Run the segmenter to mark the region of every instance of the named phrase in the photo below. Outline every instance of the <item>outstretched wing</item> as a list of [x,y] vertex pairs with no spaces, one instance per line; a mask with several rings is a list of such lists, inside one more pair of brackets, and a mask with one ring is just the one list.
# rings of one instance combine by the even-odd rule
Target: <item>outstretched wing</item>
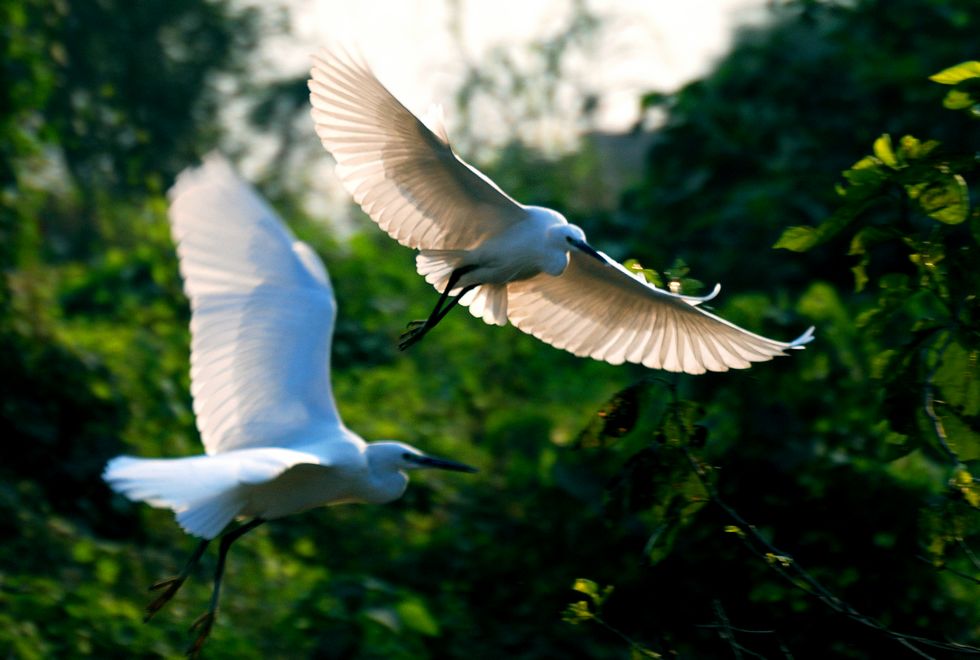
[[789,349],[800,348],[812,339],[813,327],[791,343],[780,342],[749,332],[697,307],[698,299],[690,299],[661,290],[642,281],[603,253],[603,261],[572,249],[568,266],[562,275],[554,277],[543,274],[530,279],[508,284],[508,318],[516,327],[558,348],[567,350],[578,356],[586,356],[616,364],[627,361],[665,370],[693,374],[749,367],[751,362],[765,361]]
[[329,279],[321,261],[306,244],[295,240],[276,215],[250,186],[237,177],[225,159],[210,155],[201,167],[183,172],[171,190],[169,214],[185,289],[191,304],[191,378],[197,424],[208,455],[250,447],[287,447],[325,435],[322,431],[340,425],[330,386],[330,353],[336,306]]
[[309,83],[313,119],[322,144],[335,157],[339,177],[354,199],[378,225],[401,244],[417,249],[468,249],[526,216],[525,210],[484,175],[458,157],[451,148],[441,123],[432,131],[400,103],[377,79],[368,67],[345,53],[325,48],[315,55]]

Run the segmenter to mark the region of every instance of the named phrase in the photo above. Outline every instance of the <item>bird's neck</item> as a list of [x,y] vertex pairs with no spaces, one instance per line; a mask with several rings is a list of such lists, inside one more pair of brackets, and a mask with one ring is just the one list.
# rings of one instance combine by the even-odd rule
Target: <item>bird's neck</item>
[[409,479],[405,473],[399,470],[372,470],[370,480],[371,486],[368,490],[369,494],[364,500],[369,503],[383,504],[396,500],[403,495],[407,487]]

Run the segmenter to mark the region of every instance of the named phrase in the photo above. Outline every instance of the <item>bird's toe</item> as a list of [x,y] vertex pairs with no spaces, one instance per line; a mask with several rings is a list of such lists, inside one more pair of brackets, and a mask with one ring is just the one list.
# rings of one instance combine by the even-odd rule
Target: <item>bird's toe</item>
[[153,584],[149,588],[150,591],[156,591],[161,589],[165,589],[159,596],[147,605],[145,609],[144,622],[148,622],[166,603],[170,601],[182,585],[185,580],[181,577],[177,576],[161,580]]
[[423,321],[413,321],[408,324],[406,331],[400,335],[398,346],[400,350],[405,350],[420,340],[428,330],[427,322]]
[[176,584],[178,587],[184,580],[179,576],[174,576],[162,579],[150,585],[148,589],[151,591],[156,591],[166,587],[170,587]]
[[211,632],[215,619],[216,611],[209,610],[196,619],[190,627],[190,631],[197,631],[197,635],[190,647],[188,647],[186,654],[189,658],[196,658]]

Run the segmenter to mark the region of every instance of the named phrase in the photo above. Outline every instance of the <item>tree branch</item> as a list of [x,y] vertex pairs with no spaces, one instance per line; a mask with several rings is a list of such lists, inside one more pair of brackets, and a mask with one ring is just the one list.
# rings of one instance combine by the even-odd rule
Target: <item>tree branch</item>
[[944,572],[948,572],[956,576],[976,584],[980,584],[980,578],[975,577],[966,573],[953,568],[949,566],[945,562],[937,566],[934,561],[921,555],[917,555],[918,559],[933,566],[937,571]]
[[713,502],[738,525],[740,538],[748,549],[789,582],[806,593],[817,598],[831,609],[863,625],[876,630],[923,658],[932,658],[920,646],[946,651],[976,655],[980,655],[980,648],[958,643],[940,641],[894,631],[875,619],[860,612],[834,594],[795,561],[792,556],[776,548],[734,509],[721,499],[703,466],[687,447],[682,448],[697,477]]

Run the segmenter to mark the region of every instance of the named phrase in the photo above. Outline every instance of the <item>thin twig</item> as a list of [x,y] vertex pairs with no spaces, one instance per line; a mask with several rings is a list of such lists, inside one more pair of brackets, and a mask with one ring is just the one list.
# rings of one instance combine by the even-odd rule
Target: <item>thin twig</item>
[[[953,335],[951,331],[947,331],[943,342],[935,356],[935,361],[930,367],[923,384],[923,400],[925,413],[932,423],[932,427],[937,440],[954,467],[959,467],[961,462],[958,456],[950,447],[945,429],[941,419],[935,411],[933,394],[935,390],[933,380],[942,363],[942,358],[952,341]],[[923,364],[927,364],[929,349],[925,347],[922,352]]]
[[[735,522],[743,533],[737,535],[751,552],[765,561],[771,568],[796,587],[820,600],[831,609],[886,635],[912,652],[924,658],[933,657],[915,645],[920,645],[941,650],[980,655],[980,648],[958,643],[949,643],[894,631],[875,619],[860,612],[834,594],[795,561],[792,556],[776,548],[735,510],[722,500],[702,465],[691,453],[687,447],[682,447],[697,477],[713,502]],[[770,557],[777,557],[783,561],[772,561]]]
[[[763,630],[747,629],[734,626],[729,626],[729,629],[735,632],[760,635],[771,635],[776,634],[776,630]],[[695,627],[702,628],[716,628],[721,627],[721,624],[715,623],[708,624],[696,624]]]
[[721,639],[728,643],[736,660],[741,660],[743,652],[753,657],[766,660],[765,656],[750,649],[737,641],[734,634],[735,628],[732,627],[729,619],[719,600],[715,598],[713,605],[716,615],[721,623],[716,626],[719,630],[719,635]]
[[625,642],[633,650],[635,650],[645,655],[651,652],[646,648],[618,629],[608,623],[596,613],[593,613],[590,619],[605,628]]
[[980,571],[980,560],[977,556],[967,544],[963,538],[958,535],[955,539],[957,544],[969,560],[976,570]]
[[719,627],[719,637],[728,643],[732,650],[734,656],[737,660],[741,660],[741,653],[739,646],[736,642],[731,626],[730,622],[719,600],[715,599],[713,605],[716,615],[721,624]]
[[976,584],[980,584],[980,579],[972,575],[951,567],[945,562],[938,566],[930,559],[921,555],[917,555],[917,559],[918,559],[933,566],[938,572],[946,572]]

